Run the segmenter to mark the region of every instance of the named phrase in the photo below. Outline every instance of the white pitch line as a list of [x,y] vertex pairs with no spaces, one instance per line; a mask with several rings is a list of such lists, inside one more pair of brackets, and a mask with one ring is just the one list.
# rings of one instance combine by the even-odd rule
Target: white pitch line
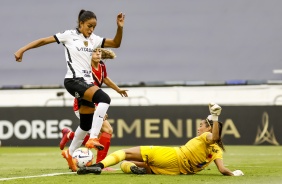
[[[267,154],[263,153],[257,153],[259,154],[255,154],[255,156],[281,156],[282,154],[282,153],[275,153],[277,154],[273,153],[275,154],[271,153]],[[229,155],[236,156],[254,156],[254,154],[248,153],[250,154],[244,153],[239,153],[241,154],[233,153],[228,153]]]
[[[22,179],[32,178],[45,177],[55,176],[59,175],[72,174],[76,174],[76,172],[67,172],[65,173],[55,173],[45,174],[33,176],[24,176],[20,177],[4,178],[0,178],[0,181],[5,181],[9,180]],[[121,169],[115,169],[112,171],[117,171]],[[112,172],[110,171],[103,171],[106,172]]]
[[33,176],[24,176],[20,177],[4,178],[0,178],[0,181],[4,181],[18,179],[23,179],[32,178],[45,177],[54,176],[68,174],[76,174],[76,172],[68,172],[64,173],[57,173],[45,174]]

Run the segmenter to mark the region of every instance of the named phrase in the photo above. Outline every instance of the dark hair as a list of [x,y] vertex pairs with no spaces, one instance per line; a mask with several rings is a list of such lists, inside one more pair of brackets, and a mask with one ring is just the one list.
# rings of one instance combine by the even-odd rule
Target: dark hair
[[80,22],[84,22],[88,20],[93,18],[97,20],[97,18],[95,14],[91,11],[87,11],[83,9],[81,10],[80,11],[78,17],[78,27],[79,29],[79,24]]
[[[224,152],[225,150],[221,137],[222,133],[222,124],[223,126],[222,122],[219,122],[218,120],[219,134],[219,139],[215,142],[217,143],[220,148],[221,146],[221,148]],[[206,127],[210,126],[213,127],[213,121],[211,120],[205,119]]]

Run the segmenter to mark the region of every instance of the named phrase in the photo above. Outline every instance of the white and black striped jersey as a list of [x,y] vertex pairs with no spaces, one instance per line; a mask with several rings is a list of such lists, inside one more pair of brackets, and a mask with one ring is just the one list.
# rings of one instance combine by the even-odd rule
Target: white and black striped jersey
[[65,78],[74,78],[83,77],[88,84],[94,83],[93,82],[91,63],[92,54],[95,48],[103,47],[103,46],[105,39],[92,33],[90,37],[89,38],[85,38],[82,33],[76,29],[74,30],[67,30],[64,32],[55,34],[54,36],[58,44],[61,43],[64,45],[65,49],[65,56],[67,64],[67,72],[65,76]]

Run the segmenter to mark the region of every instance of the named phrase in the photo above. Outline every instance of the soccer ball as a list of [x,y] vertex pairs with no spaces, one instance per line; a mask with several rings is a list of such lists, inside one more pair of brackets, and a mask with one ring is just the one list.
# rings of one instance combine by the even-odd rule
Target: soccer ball
[[92,161],[94,160],[94,156],[91,150],[87,148],[79,148],[75,150],[72,156],[73,162],[73,163],[77,165],[76,166],[80,168],[83,167],[92,165]]

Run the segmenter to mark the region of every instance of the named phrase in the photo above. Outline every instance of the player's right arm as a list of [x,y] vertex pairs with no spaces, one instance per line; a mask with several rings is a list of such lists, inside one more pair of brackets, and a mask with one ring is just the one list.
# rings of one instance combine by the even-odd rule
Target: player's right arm
[[212,120],[213,122],[212,130],[210,134],[207,135],[207,139],[210,141],[215,142],[219,140],[220,139],[219,128],[218,121],[218,117],[221,113],[222,108],[217,104],[213,103],[210,103],[209,106],[209,108],[211,115],[210,114],[207,118],[208,120]]
[[51,37],[47,37],[36,40],[24,46],[14,53],[14,54],[16,61],[21,62],[22,60],[22,59],[24,52],[30,49],[31,49],[43,46],[44,45],[49,44],[55,42],[56,42],[55,37],[53,36],[49,36]]

